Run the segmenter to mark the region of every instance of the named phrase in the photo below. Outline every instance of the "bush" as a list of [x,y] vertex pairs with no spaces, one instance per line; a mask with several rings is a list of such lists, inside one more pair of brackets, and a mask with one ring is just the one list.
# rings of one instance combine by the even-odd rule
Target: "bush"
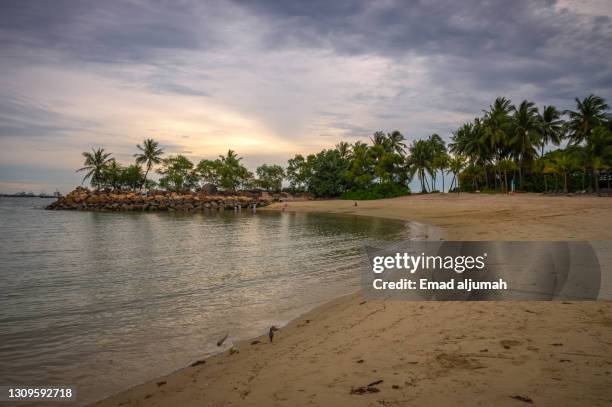
[[342,199],[353,200],[369,200],[391,198],[410,194],[410,189],[406,186],[393,183],[386,183],[382,184],[375,184],[365,189],[351,190],[344,192],[341,197]]

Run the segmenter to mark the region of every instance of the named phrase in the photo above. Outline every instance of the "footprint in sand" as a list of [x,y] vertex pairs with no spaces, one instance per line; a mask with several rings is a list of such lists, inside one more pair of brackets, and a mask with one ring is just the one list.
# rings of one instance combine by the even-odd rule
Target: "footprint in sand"
[[473,370],[482,368],[486,367],[478,361],[473,359],[469,359],[457,354],[451,354],[443,353],[436,356],[436,360],[445,368],[455,368]]
[[504,349],[510,349],[513,347],[515,347],[521,344],[521,342],[520,341],[512,340],[502,340],[501,339],[500,344]]

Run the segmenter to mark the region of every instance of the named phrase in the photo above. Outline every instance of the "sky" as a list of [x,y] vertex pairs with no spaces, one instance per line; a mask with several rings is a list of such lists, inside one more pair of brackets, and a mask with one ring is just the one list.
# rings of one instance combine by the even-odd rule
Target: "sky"
[[81,182],[82,151],[102,146],[123,164],[132,163],[137,144],[147,137],[159,141],[167,154],[183,154],[195,161],[236,150],[251,170],[264,162],[284,165],[295,153],[306,154],[332,147],[339,141],[367,141],[374,131],[400,130],[409,141],[437,133],[448,139],[455,128],[481,114],[497,96],[507,96],[517,103],[524,99],[565,109],[574,107],[574,99],[594,93],[612,101],[612,1],[585,1],[454,1],[335,0],[291,1],[61,1],[4,0],[0,2],[0,192],[53,192],[56,188],[65,193]]

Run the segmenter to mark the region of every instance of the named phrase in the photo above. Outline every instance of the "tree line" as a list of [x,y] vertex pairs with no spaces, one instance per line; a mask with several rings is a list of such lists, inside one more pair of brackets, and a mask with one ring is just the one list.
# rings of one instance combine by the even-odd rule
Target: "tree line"
[[[591,95],[581,100],[576,98],[576,109],[561,112],[553,106],[543,106],[541,111],[531,102],[524,100],[516,107],[508,98],[500,97],[481,116],[462,126],[452,135],[449,150],[453,156],[462,158],[463,162],[460,178],[465,182],[461,189],[507,191],[513,183],[521,191],[552,191],[587,190],[599,192],[601,176],[604,172],[609,186],[612,163],[612,122],[608,111],[609,107],[605,100],[599,96]],[[566,140],[564,148],[553,148],[560,146]]]
[[[164,152],[156,141],[147,138],[142,145],[137,145],[138,153],[134,154],[135,163],[124,167],[102,148],[83,153],[85,164],[79,171],[86,171],[85,178],[94,188],[141,189],[161,188],[172,191],[198,190],[210,184],[227,191],[261,189],[280,192],[286,180],[288,192],[308,192],[317,197],[342,197],[352,199],[374,199],[409,194],[408,183],[417,179],[422,193],[437,191],[439,178],[445,191],[445,175],[452,175],[450,190],[507,192],[512,188],[523,191],[550,191],[589,190],[598,192],[603,174],[609,184],[612,165],[612,122],[606,100],[592,94],[581,100],[576,98],[576,109],[561,112],[553,106],[543,106],[541,111],[531,102],[524,100],[516,107],[508,98],[500,97],[481,115],[453,132],[448,145],[437,133],[406,145],[406,138],[397,130],[390,133],[377,131],[370,138],[370,144],[359,141],[354,143],[340,142],[336,146],[305,157],[299,153],[289,160],[286,167],[263,164],[253,173],[244,166],[241,158],[232,150],[214,160],[204,159],[195,164],[183,155],[173,155],[163,158]],[[153,168],[160,175],[157,183],[148,177]]]
[[[241,163],[242,157],[238,157],[234,151],[229,150],[227,155],[222,155],[214,160],[202,160],[196,165],[184,155],[171,155],[163,159],[164,150],[159,147],[159,143],[151,139],[146,139],[142,145],[136,145],[141,152],[134,154],[135,163],[127,166],[122,166],[103,148],[96,148],[91,151],[82,153],[85,159],[84,166],[76,172],[86,171],[83,181],[89,180],[92,187],[99,189],[103,188],[136,190],[160,188],[178,192],[202,189],[207,183],[228,191],[235,191],[239,189],[249,189],[260,188],[270,191],[281,191],[284,172],[282,166],[264,164],[258,167],[256,171],[258,178]],[[156,171],[160,176],[157,182],[148,178],[148,173],[157,165]]]

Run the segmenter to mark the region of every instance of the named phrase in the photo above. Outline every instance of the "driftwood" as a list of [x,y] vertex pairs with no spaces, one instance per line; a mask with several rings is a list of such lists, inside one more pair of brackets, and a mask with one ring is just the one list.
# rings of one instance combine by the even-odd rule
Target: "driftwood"
[[218,341],[217,344],[218,347],[222,346],[226,339],[228,338],[229,334],[226,334],[223,338]]

